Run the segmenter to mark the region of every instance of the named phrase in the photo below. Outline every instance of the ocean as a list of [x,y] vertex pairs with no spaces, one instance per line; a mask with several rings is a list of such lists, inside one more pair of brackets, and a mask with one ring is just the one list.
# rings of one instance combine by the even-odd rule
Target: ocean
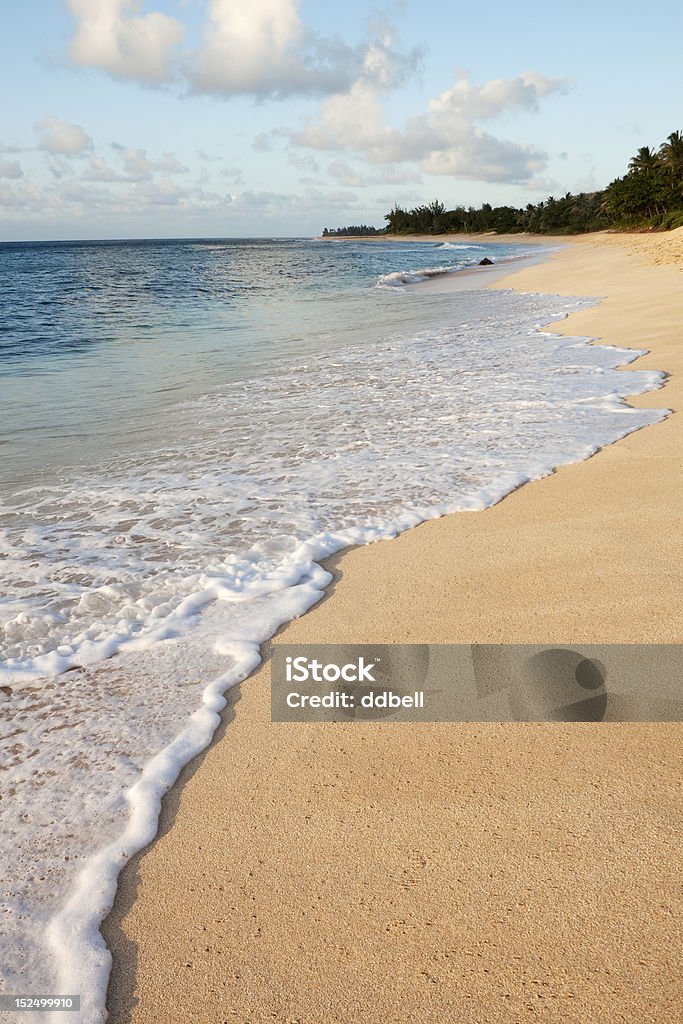
[[558,336],[544,326],[596,300],[483,289],[484,275],[457,276],[487,255],[497,263],[528,258],[525,245],[292,239],[206,240],[0,244],[0,734],[2,745],[0,952],[5,992],[81,994],[81,1024],[103,1020],[109,955],[97,928],[113,901],[118,871],[155,834],[160,798],[186,762],[211,741],[227,688],[246,678],[259,662],[259,645],[281,625],[320,601],[331,578],[319,561],[345,546],[380,540],[445,512],[486,508],[521,484],[576,461],[665,414],[626,406],[624,395],[662,386],[662,373],[616,370],[639,353],[590,344],[586,338]]

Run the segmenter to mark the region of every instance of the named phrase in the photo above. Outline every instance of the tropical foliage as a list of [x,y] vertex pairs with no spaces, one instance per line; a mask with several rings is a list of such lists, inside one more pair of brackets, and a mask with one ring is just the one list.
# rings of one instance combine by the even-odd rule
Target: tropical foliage
[[[669,229],[683,225],[683,133],[675,130],[656,151],[645,145],[632,157],[625,175],[612,181],[604,190],[576,195],[569,193],[559,198],[552,196],[536,204],[529,204],[524,208],[484,204],[479,208],[459,206],[449,210],[438,200],[407,210],[397,205],[383,218],[387,221],[386,232],[391,234],[482,232],[511,233],[523,232],[566,234],[608,229]],[[362,227],[327,230],[323,234],[377,234],[379,229]]]
[[612,182],[604,192],[605,213],[612,225],[619,227],[643,227],[670,228],[683,225],[683,135],[680,131],[672,132],[656,153],[648,147],[641,147],[630,162],[628,173]]
[[[488,202],[478,208],[461,206],[447,212],[442,205],[434,203],[407,211],[397,206],[385,217],[388,223],[387,231],[391,233],[426,233],[463,232],[467,233],[488,232],[504,233],[529,232],[558,234],[594,230],[604,226],[602,222],[602,193],[583,193],[576,196],[568,193],[563,198],[557,199],[551,196],[536,205],[530,204],[521,210],[511,206],[492,207]],[[438,206],[441,211],[430,219],[427,214]]]
[[322,235],[323,237],[338,236],[356,236],[361,235],[365,236],[383,233],[383,229],[379,229],[375,227],[366,225],[352,225],[347,227],[342,227],[334,229],[324,228]]

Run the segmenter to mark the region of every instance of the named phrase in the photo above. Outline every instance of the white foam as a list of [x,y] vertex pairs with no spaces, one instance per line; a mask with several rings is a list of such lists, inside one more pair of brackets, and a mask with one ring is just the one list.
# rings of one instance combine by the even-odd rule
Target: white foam
[[[3,683],[12,687],[6,739],[12,737],[6,782],[22,814],[16,819],[8,800],[1,808],[13,882],[4,899],[9,944],[5,970],[13,989],[80,991],[83,1001],[81,1024],[103,1021],[109,957],[98,928],[114,897],[117,873],[127,859],[154,837],[161,796],[187,761],[210,742],[225,694],[258,663],[258,644],[321,597],[330,577],[316,563],[346,545],[375,541],[447,512],[487,507],[524,481],[539,477],[665,415],[625,405],[623,395],[661,386],[662,373],[614,370],[638,355],[534,329],[587,303],[505,292],[459,293],[451,327],[315,355],[272,376],[241,382],[179,408],[173,436],[185,439],[23,491],[5,506],[0,548],[8,596],[0,601],[5,660]],[[95,672],[78,672],[117,651],[122,653]]]
[[[532,249],[517,247],[514,251],[506,250],[503,254],[484,245],[461,245],[445,242],[434,247],[440,250],[460,250],[464,255],[453,264],[419,268],[403,269],[380,275],[377,279],[375,287],[382,289],[397,288],[420,283],[427,280],[478,266],[481,257],[494,255],[494,262],[498,265],[526,259],[532,256],[555,251],[549,247]],[[465,251],[471,255],[465,256]]]
[[[220,721],[220,713],[226,705],[225,691],[248,676],[260,661],[258,646],[253,644],[228,645],[223,652],[233,654],[235,665],[232,671],[210,683],[203,692],[201,708],[194,712],[179,735],[158,754],[145,764],[140,778],[125,794],[128,813],[126,826],[122,834],[88,860],[65,907],[51,920],[46,939],[59,966],[56,991],[81,994],[83,1018],[89,1022],[106,1021],[103,995],[106,991],[111,964],[111,955],[99,930],[102,921],[113,904],[119,872],[128,860],[155,837],[162,797],[187,763],[208,745]],[[55,1021],[60,1022],[62,1014],[53,1014]]]
[[481,250],[485,248],[485,246],[472,244],[467,244],[463,243],[459,244],[445,242],[437,244],[436,248],[447,250],[461,250],[465,251],[478,249]]
[[462,269],[465,264],[459,264],[454,266],[439,266],[397,271],[381,275],[376,282],[376,287],[384,288],[389,287],[399,287],[404,285],[418,283],[428,279],[452,273]]

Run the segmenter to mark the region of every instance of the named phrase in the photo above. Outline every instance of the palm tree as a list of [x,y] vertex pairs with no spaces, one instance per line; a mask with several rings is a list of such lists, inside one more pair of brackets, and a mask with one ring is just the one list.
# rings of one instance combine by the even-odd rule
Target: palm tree
[[660,164],[660,158],[658,154],[648,146],[644,146],[639,149],[636,155],[629,161],[629,171],[636,173],[643,172],[649,176],[654,169]]
[[667,142],[660,147],[660,154],[663,160],[668,163],[673,160],[680,161],[683,157],[683,134],[679,131],[675,131],[668,136]]
[[663,143],[660,148],[659,153],[661,161],[670,169],[672,180],[683,172],[683,134],[679,131],[675,131],[668,136],[667,142]]

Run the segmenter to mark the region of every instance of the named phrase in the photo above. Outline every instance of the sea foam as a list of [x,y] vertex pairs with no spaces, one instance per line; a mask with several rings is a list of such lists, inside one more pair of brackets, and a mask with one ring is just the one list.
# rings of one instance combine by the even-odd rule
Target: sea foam
[[662,385],[660,372],[614,369],[640,354],[540,331],[539,326],[589,304],[586,300],[490,291],[459,293],[445,326],[313,354],[263,376],[236,381],[217,392],[179,404],[170,442],[18,491],[4,506],[0,553],[7,597],[0,601],[4,654],[4,687],[7,793],[2,810],[10,883],[4,894],[4,965],[9,989],[81,992],[81,1024],[102,1021],[110,960],[98,926],[113,901],[119,869],[155,835],[161,797],[185,763],[210,742],[229,691],[258,665],[260,643],[320,599],[330,578],[319,561],[345,546],[388,538],[431,517],[489,506],[526,480],[538,478],[666,415],[660,410],[635,409],[623,397]]

